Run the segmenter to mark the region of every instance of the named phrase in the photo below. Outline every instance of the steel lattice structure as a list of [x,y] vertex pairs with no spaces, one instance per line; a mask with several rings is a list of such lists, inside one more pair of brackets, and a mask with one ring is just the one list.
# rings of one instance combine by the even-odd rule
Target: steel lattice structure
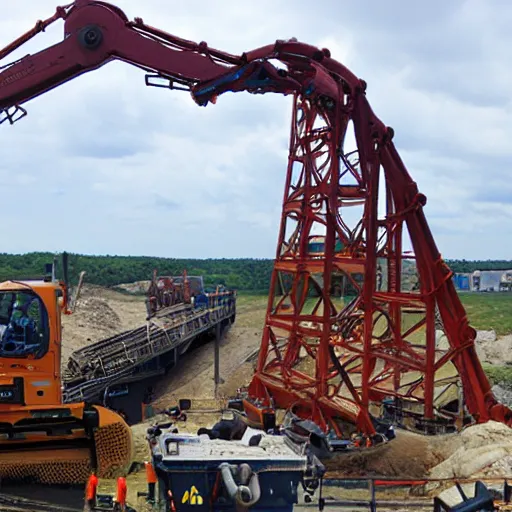
[[[281,223],[265,326],[256,374],[249,390],[260,405],[288,407],[294,402],[303,416],[310,417],[325,429],[332,428],[341,435],[339,423],[330,421],[336,417],[355,422],[362,431],[371,434],[375,432],[370,413],[371,406],[391,396],[407,402],[428,420],[434,420],[441,407],[436,407],[436,398],[451,396],[450,402],[457,401],[459,378],[464,390],[467,409],[478,423],[493,419],[511,424],[512,416],[507,408],[496,402],[475,351],[475,330],[469,326],[465,312],[451,280],[453,274],[442,260],[423,212],[426,201],[404,166],[392,141],[393,130],[383,125],[373,113],[366,98],[364,81],[344,87],[352,78],[348,71],[338,85],[338,106],[319,104],[302,95],[295,96],[289,157]],[[358,206],[362,213],[350,227],[344,213]],[[345,152],[349,127],[353,127],[357,149]],[[345,289],[352,288],[352,295],[339,298],[340,281]],[[314,238],[322,241],[320,251],[312,248]],[[385,194],[379,210],[379,186]],[[405,251],[404,242],[410,240],[413,251]]]

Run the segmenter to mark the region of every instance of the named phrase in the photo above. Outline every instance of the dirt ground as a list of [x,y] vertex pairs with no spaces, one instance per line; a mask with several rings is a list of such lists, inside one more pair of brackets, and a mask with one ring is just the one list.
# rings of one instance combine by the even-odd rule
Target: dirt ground
[[[460,463],[460,455],[454,454],[454,446],[459,447],[462,453],[466,448],[457,436],[445,436],[441,439],[429,438],[412,433],[399,431],[396,439],[388,445],[356,455],[344,455],[327,463],[329,469],[338,468],[339,475],[381,475],[418,478],[426,476],[448,457],[455,455],[453,469]],[[91,286],[84,289],[75,314],[64,319],[63,365],[73,350],[116,333],[139,326],[145,322],[144,297]],[[250,306],[250,301],[241,300],[237,312],[237,321],[224,336],[220,350],[220,373],[223,381],[218,390],[218,398],[233,395],[238,387],[248,384],[253,372],[253,363],[245,361],[257,352],[261,339],[261,328],[263,324],[265,303]],[[157,384],[154,406],[158,409],[175,405],[180,398],[191,398],[196,407],[213,410],[218,407],[214,386],[214,343],[207,343],[182,357],[179,371],[173,370]],[[481,359],[495,364],[504,364],[503,358],[510,358],[509,339],[498,341],[484,334],[477,341]],[[205,412],[191,413],[186,424],[180,425],[180,430],[195,432],[199,426],[211,426],[218,420],[218,414]],[[142,463],[148,456],[145,434],[149,423],[134,426],[135,460]],[[134,505],[139,504],[136,494],[146,488],[144,472],[139,472],[128,476],[129,502]],[[114,482],[103,482],[104,491],[114,490]],[[508,445],[512,440],[503,438],[500,442]],[[446,462],[442,469],[446,471]]]
[[[195,400],[210,400],[215,398],[214,373],[214,343],[212,342],[198,348],[184,356],[180,363],[180,372],[173,372],[159,383],[156,389],[156,396],[155,405],[160,408],[176,403],[180,398],[189,397]],[[218,386],[218,394],[219,398],[235,395],[237,387],[248,384],[252,373],[252,365],[244,362],[259,347],[261,340],[261,334],[258,330],[251,328],[238,327],[236,323],[226,333],[220,344],[220,375],[224,382]]]

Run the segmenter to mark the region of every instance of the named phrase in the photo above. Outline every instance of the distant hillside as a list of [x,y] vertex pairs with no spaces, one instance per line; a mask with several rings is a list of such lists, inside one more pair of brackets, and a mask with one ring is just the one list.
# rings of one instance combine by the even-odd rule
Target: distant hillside
[[[91,256],[70,254],[69,258],[71,279],[75,283],[81,270],[87,271],[86,282],[104,286],[114,286],[119,284],[150,279],[154,268],[161,274],[181,274],[184,268],[192,275],[203,275],[207,286],[223,285],[240,290],[256,292],[268,292],[273,261],[269,259],[180,259],[137,256]],[[54,254],[49,253],[34,252],[20,255],[0,253],[0,280],[42,275],[45,263],[53,261]],[[512,269],[512,261],[496,260],[479,261],[447,260],[448,265],[456,272],[471,272],[475,270]]]

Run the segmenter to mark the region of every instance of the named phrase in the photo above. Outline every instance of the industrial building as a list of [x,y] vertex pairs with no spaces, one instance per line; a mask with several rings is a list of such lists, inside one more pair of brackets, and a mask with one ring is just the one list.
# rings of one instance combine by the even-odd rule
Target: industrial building
[[454,284],[458,290],[465,291],[483,291],[487,292],[512,291],[512,269],[506,270],[477,270],[472,273],[455,273],[453,277]]

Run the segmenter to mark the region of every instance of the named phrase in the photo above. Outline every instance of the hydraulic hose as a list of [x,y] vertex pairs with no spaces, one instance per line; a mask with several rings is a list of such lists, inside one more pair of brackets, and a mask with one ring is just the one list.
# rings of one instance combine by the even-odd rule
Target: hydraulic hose
[[245,484],[236,485],[232,471],[232,468],[229,464],[224,462],[219,467],[224,485],[231,499],[235,501],[237,505],[245,508],[249,508],[258,502],[261,496],[261,492],[258,475],[253,472],[248,464],[242,464],[237,468],[242,480]]

